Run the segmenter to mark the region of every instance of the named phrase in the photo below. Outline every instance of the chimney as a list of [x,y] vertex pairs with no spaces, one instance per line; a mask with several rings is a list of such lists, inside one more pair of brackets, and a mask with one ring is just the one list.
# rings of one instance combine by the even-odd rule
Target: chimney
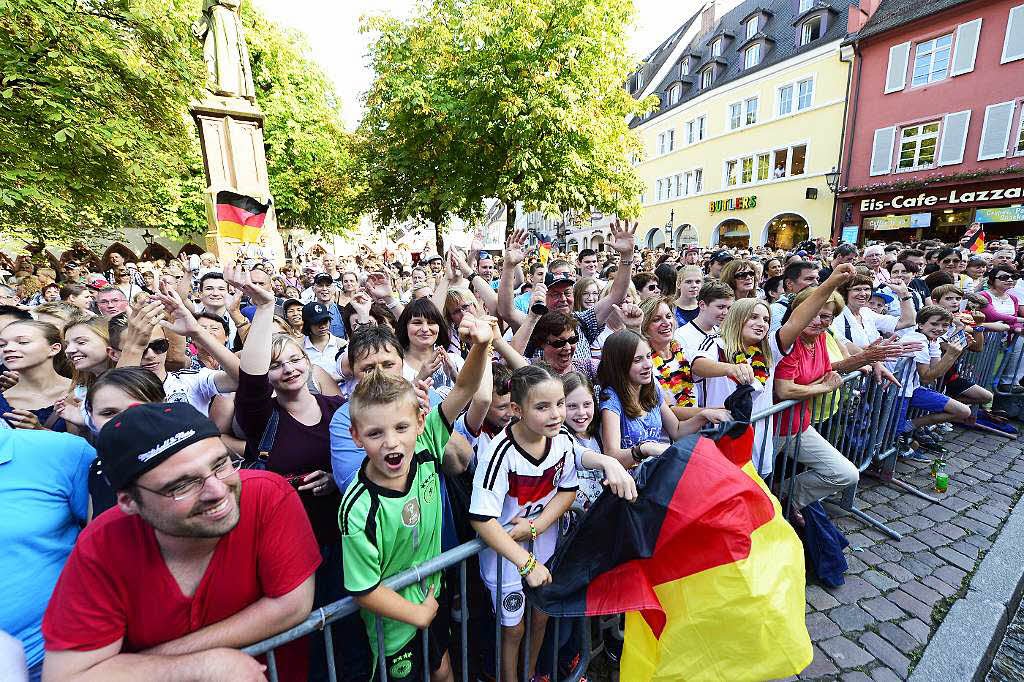
[[873,15],[880,5],[881,0],[860,0],[859,6],[850,5],[848,19],[848,34],[858,33]]
[[715,16],[716,5],[715,0],[712,0],[707,3],[701,14],[701,35],[705,35],[709,33],[713,30],[716,21]]

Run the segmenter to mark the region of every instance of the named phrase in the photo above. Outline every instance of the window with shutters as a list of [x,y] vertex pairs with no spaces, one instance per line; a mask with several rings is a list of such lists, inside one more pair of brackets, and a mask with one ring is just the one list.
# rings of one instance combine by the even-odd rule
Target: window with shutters
[[794,85],[786,85],[779,88],[777,92],[777,116],[781,117],[792,113]]
[[713,80],[713,75],[712,68],[710,67],[701,72],[701,89],[707,89],[711,87]]
[[744,50],[744,68],[747,69],[753,68],[759,64],[761,60],[761,43],[759,42]]
[[897,171],[911,171],[932,167],[935,163],[935,158],[939,135],[940,125],[938,121],[903,127],[899,135],[899,154],[897,162]]
[[1009,101],[990,105],[986,107],[978,156],[979,161],[1006,157],[1009,145],[1011,130],[1013,126],[1016,101]]
[[911,45],[910,41],[890,46],[884,92],[886,94],[893,92],[900,91],[904,89],[906,82],[907,67]]
[[952,33],[916,44],[911,85],[920,86],[945,79],[948,73],[952,42]]
[[1020,155],[1024,154],[1024,101],[1021,104],[1021,110],[1018,122],[1018,130],[1014,152],[1015,155]]
[[740,128],[742,124],[742,103],[734,103],[729,106],[729,126],[730,130],[734,130]]
[[753,125],[757,123],[759,99],[758,97],[752,97],[745,100],[745,121],[744,125]]
[[982,23],[982,19],[978,18],[959,25],[956,30],[949,74],[953,77],[974,71]]
[[802,110],[810,108],[813,101],[813,79],[806,79],[798,82],[798,90],[797,109]]
[[1011,8],[1009,12],[1005,31],[1003,48],[1000,63],[1006,63],[1024,58],[1024,4]]
[[822,20],[821,16],[815,16],[807,20],[801,24],[800,41],[800,45],[806,45],[822,36]]

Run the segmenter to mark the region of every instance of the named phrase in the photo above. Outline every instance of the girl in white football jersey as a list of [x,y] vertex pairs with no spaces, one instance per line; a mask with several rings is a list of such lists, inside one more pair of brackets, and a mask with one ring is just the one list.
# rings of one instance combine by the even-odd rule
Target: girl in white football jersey
[[[558,529],[557,522],[575,500],[578,484],[574,438],[564,425],[566,413],[564,392],[561,379],[543,366],[531,365],[517,369],[509,382],[513,413],[519,419],[507,427],[490,442],[486,452],[479,452],[469,513],[473,527],[490,548],[480,554],[481,577],[491,593],[495,613],[500,615],[502,627],[502,681],[513,682],[517,679],[519,646],[524,633],[525,597],[522,590],[522,579],[534,588],[551,582],[551,575],[545,564],[554,552]],[[617,494],[631,500],[636,498],[635,483],[619,462],[587,449],[581,456],[583,466],[604,468],[606,484]],[[547,615],[533,609],[528,671],[532,675],[543,638]]]

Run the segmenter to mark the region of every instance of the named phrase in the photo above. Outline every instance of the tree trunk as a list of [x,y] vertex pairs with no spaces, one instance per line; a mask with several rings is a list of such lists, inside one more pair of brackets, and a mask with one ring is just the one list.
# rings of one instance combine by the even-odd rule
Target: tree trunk
[[435,243],[438,255],[444,258],[444,235],[443,212],[439,204],[435,202],[431,204],[431,219],[434,225],[435,231]]
[[507,200],[502,200],[506,207],[506,218],[505,241],[511,236],[512,232],[515,228],[517,213],[516,206],[517,202],[514,198]]

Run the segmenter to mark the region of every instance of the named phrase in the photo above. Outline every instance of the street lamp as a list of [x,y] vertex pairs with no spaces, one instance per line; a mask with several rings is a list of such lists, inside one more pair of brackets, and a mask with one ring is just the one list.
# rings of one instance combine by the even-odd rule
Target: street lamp
[[835,166],[834,166],[831,172],[825,174],[825,179],[828,186],[834,195],[838,191],[840,178],[840,173]]
[[674,248],[673,241],[674,208],[670,212],[669,219],[665,226],[666,248]]
[[141,235],[147,245],[152,245],[155,237],[147,228]]

